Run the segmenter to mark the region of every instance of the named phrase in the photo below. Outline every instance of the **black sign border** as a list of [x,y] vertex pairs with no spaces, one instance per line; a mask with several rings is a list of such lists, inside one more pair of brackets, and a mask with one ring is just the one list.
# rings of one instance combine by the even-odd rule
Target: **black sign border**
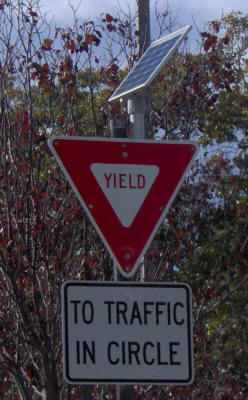
[[[64,377],[68,384],[137,384],[172,385],[189,385],[193,383],[194,375],[193,350],[193,337],[192,326],[191,303],[191,289],[189,285],[185,283],[163,283],[159,282],[154,283],[136,282],[125,282],[77,281],[67,281],[62,286],[62,310],[63,316],[62,320],[63,342]],[[187,308],[188,346],[188,352],[189,356],[188,365],[189,375],[188,379],[149,379],[151,380],[143,379],[94,379],[96,378],[88,379],[75,379],[70,377],[69,368],[69,356],[68,311],[67,304],[68,302],[67,289],[72,286],[82,286],[80,287],[88,286],[97,287],[101,286],[110,287],[135,287],[172,288],[183,288],[186,290]]]

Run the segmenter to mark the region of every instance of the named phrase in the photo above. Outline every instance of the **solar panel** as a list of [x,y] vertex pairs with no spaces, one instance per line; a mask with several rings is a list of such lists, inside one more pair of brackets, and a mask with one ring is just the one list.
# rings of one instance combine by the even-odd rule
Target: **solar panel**
[[164,66],[168,59],[175,51],[191,28],[191,26],[187,26],[152,43],[134,67],[125,78],[109,99],[110,103],[124,97],[127,97],[131,94],[141,90],[149,86],[154,78],[155,78]]

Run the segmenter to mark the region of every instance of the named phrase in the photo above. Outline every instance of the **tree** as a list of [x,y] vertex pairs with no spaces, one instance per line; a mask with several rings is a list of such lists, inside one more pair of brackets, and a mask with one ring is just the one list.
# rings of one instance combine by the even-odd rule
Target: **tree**
[[[1,68],[1,160],[0,168],[1,186],[0,254],[1,260],[1,356],[0,360],[2,381],[7,384],[0,387],[5,396],[25,399],[35,398],[54,399],[71,398],[81,391],[77,388],[69,388],[62,380],[61,364],[62,360],[60,330],[60,286],[64,279],[78,278],[89,279],[95,277],[93,266],[102,262],[105,267],[104,273],[106,277],[110,260],[58,169],[52,162],[47,146],[47,139],[51,131],[56,132],[64,128],[69,135],[75,133],[80,125],[80,118],[86,117],[80,113],[80,102],[84,99],[85,107],[90,100],[92,114],[88,113],[89,119],[82,122],[87,127],[93,120],[97,131],[97,121],[94,116],[95,96],[91,70],[85,70],[80,77],[80,88],[77,82],[77,65],[80,61],[79,54],[85,54],[86,63],[90,47],[99,44],[101,34],[95,28],[93,24],[85,24],[81,26],[82,38],[72,39],[76,32],[60,30],[55,30],[54,39],[47,38],[48,26],[39,11],[37,2],[31,4],[18,1],[11,4],[3,3],[1,10],[1,50],[3,57]],[[60,49],[52,48],[59,33],[61,37]],[[104,272],[100,269],[95,273],[100,276]],[[90,95],[85,97],[84,86]],[[82,82],[88,78],[88,86]]]
[[[1,278],[0,305],[0,393],[7,399],[93,399],[101,390],[109,398],[114,398],[114,387],[80,387],[67,385],[62,378],[61,318],[60,291],[62,282],[72,279],[112,280],[112,261],[51,156],[47,144],[48,137],[53,134],[109,136],[107,120],[122,111],[118,104],[109,110],[107,98],[137,59],[135,53],[136,33],[132,18],[114,17],[107,13],[98,24],[92,21],[81,23],[74,9],[74,26],[69,28],[50,27],[40,11],[38,1],[28,2],[16,0],[10,2],[0,1],[1,90],[0,135],[1,146],[0,161],[0,274]],[[173,58],[160,75],[158,85],[154,91],[153,134],[163,129],[167,138],[199,138],[203,145],[208,144],[206,152],[215,151],[215,142],[236,146],[236,156],[231,158],[223,154],[206,155],[195,164],[146,256],[146,262],[157,266],[146,279],[158,281],[169,280],[187,281],[192,287],[193,295],[195,346],[195,383],[188,388],[174,387],[136,387],[136,398],[190,398],[243,399],[247,396],[246,353],[245,344],[247,333],[247,234],[247,113],[246,80],[247,16],[231,14],[218,21],[213,21],[201,36],[202,46],[200,53],[182,52]],[[121,57],[124,53],[128,67],[121,70]]]
[[[210,31],[202,33],[203,45],[206,55],[191,56],[186,65],[187,80],[179,79],[178,71],[185,64],[176,62],[166,68],[174,68],[173,75],[167,73],[163,95],[167,102],[163,108],[159,107],[154,117],[157,126],[163,128],[167,137],[190,137],[199,136],[203,144],[210,143],[202,160],[197,162],[171,209],[163,229],[159,232],[156,242],[158,247],[156,254],[150,254],[151,262],[158,266],[152,279],[182,280],[190,283],[193,290],[195,347],[195,383],[190,388],[152,388],[140,389],[141,397],[145,395],[147,399],[156,397],[169,395],[173,398],[225,398],[244,399],[247,395],[247,375],[245,369],[247,354],[245,346],[245,337],[247,333],[247,196],[247,130],[245,121],[246,77],[245,53],[247,33],[247,18],[238,13],[228,15],[220,21],[214,21],[209,24]],[[210,157],[207,152],[218,152],[217,142],[222,145],[222,151]],[[201,72],[205,78],[199,81]],[[230,156],[231,147],[234,155]],[[161,94],[158,90],[156,97]]]

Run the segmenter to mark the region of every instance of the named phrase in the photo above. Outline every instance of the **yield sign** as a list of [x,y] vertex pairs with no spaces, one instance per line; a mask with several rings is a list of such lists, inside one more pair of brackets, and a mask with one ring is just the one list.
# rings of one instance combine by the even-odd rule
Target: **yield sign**
[[166,214],[180,187],[187,171],[190,167],[198,151],[198,145],[192,142],[158,141],[145,140],[141,141],[126,139],[107,139],[91,137],[79,137],[57,136],[49,138],[49,146],[77,196],[114,260],[122,275],[129,277],[133,275],[138,267],[158,228]]

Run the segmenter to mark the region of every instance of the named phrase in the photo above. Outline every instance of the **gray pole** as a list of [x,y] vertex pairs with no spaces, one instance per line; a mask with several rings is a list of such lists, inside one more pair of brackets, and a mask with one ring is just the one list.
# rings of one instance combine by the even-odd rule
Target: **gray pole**
[[[146,94],[142,93],[141,95],[134,95],[130,98],[129,98],[127,103],[129,116],[132,129],[132,137],[138,139],[146,138],[145,118],[145,114],[147,99]],[[148,47],[150,43],[150,17],[149,0],[136,0],[137,12],[137,29],[139,32],[137,46],[138,44],[138,55],[141,56]],[[133,400],[135,395],[134,386],[128,385],[116,385],[116,400]],[[112,121],[111,126],[111,137],[126,137],[125,130],[125,126],[119,125],[122,121]],[[114,280],[118,281],[119,276],[116,265],[114,265]]]
[[[127,103],[128,109],[128,113],[130,116],[130,121],[132,129],[132,137],[136,139],[141,139],[146,137],[145,118],[145,113],[147,100],[145,94],[143,93],[140,95],[134,95],[130,98],[129,98]],[[149,0],[136,0],[137,8],[137,30],[139,31],[138,42],[138,55],[141,56],[148,47],[150,43],[150,17]],[[133,400],[135,395],[135,391],[133,386],[127,385],[120,385],[117,389],[117,393],[116,400]]]
[[[139,95],[134,95],[128,99],[127,103],[128,109],[128,113],[130,116],[130,120],[132,135],[133,138],[141,139],[149,136],[149,123],[150,103],[150,92],[149,90],[145,93],[143,92]],[[136,0],[137,16],[137,31],[139,32],[137,42],[137,53],[140,58],[150,44],[150,9],[149,0]]]
[[137,14],[137,31],[139,32],[138,41],[138,55],[141,56],[149,46],[150,44],[150,13],[149,0],[136,0]]
[[132,137],[136,139],[141,139],[145,137],[145,117],[146,99],[144,95],[144,93],[140,94],[142,95],[135,95],[135,93],[132,97],[128,98],[127,104],[128,108],[128,113],[130,117],[130,123],[131,127]]

